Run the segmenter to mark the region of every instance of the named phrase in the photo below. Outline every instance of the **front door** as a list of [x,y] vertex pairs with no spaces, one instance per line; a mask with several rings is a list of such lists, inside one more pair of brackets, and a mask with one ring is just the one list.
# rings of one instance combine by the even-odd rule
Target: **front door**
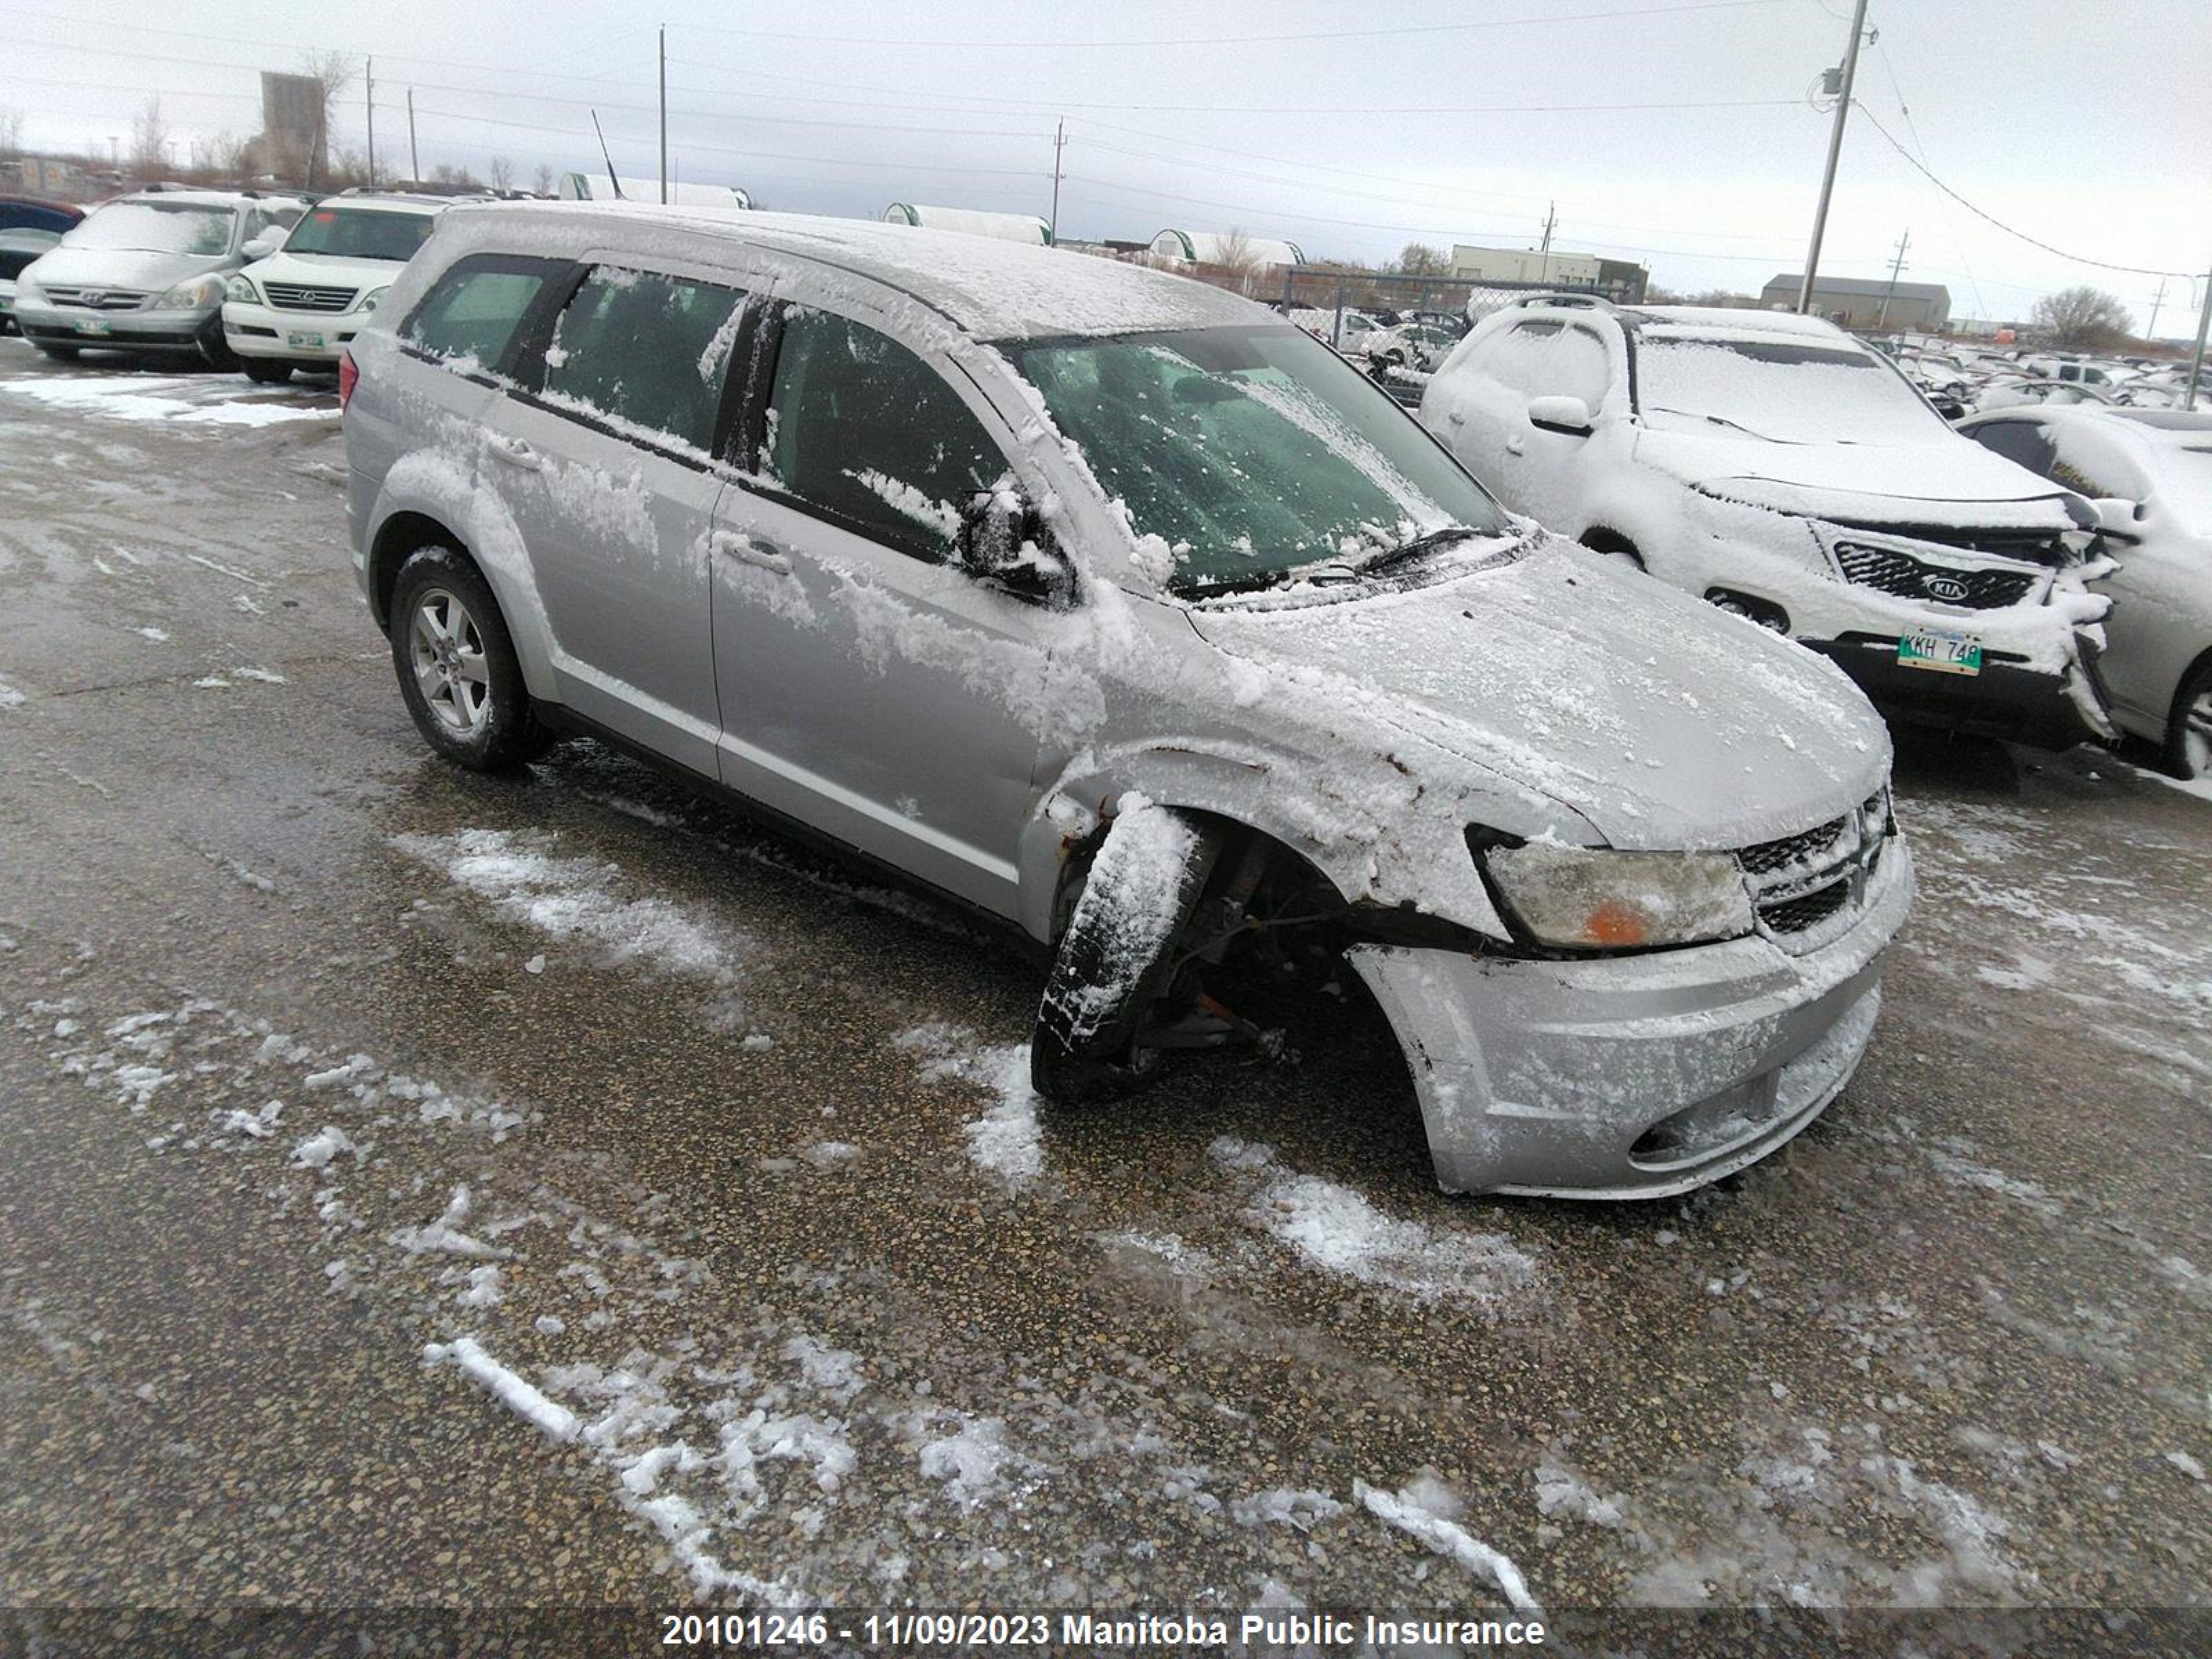
[[1018,841],[1029,812],[1040,732],[1052,729],[1062,683],[1041,635],[1042,608],[969,577],[952,560],[961,507],[1009,470],[974,391],[877,329],[827,310],[791,306],[775,325],[765,423],[753,470],[721,500],[711,558],[715,668],[723,715],[720,776],[733,789],[990,910],[1016,914]]

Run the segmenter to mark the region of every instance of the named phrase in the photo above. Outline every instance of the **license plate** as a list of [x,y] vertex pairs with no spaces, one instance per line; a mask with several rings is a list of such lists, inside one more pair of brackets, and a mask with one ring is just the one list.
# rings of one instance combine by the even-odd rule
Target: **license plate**
[[89,336],[108,336],[111,331],[111,325],[106,320],[97,319],[80,319],[75,320],[74,326],[76,334]]
[[296,331],[288,332],[286,338],[288,348],[319,350],[325,349],[325,336],[320,332]]
[[1899,641],[1897,659],[1900,666],[1964,675],[1978,675],[1982,666],[1982,643],[1977,635],[1950,630],[1927,630],[1902,636]]

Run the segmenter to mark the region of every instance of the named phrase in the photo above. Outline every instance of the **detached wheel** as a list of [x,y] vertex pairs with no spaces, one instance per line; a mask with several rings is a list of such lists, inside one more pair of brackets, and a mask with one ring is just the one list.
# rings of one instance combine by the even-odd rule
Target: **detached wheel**
[[2212,660],[2200,664],[2185,681],[2174,701],[2162,761],[2170,775],[2186,781],[2212,775]]
[[293,364],[283,362],[247,358],[240,360],[245,377],[256,385],[281,385],[289,381],[293,373]]
[[1187,813],[1141,802],[1124,808],[1114,820],[1095,858],[1061,940],[1040,1007],[1031,1048],[1031,1083],[1039,1096],[1062,1105],[1090,1104],[1121,1097],[1149,1085],[1161,1070],[1162,1053],[1145,1042],[1148,1029],[1164,1021],[1178,980],[1176,952],[1218,854],[1218,837]]
[[487,772],[510,769],[545,751],[555,737],[535,714],[511,640],[489,585],[471,562],[456,550],[434,545],[416,550],[404,563],[395,584],[389,625],[392,655],[404,699],[418,730],[433,749],[460,767]]

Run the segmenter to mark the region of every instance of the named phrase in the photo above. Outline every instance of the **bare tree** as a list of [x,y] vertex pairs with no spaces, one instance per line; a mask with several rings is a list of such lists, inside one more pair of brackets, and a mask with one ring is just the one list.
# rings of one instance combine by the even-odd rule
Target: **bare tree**
[[514,188],[514,164],[509,158],[502,155],[492,156],[490,166],[491,182],[495,189],[503,192]]
[[2095,349],[2128,337],[2131,317],[2118,297],[2094,287],[2080,285],[2044,297],[2034,304],[2032,324],[2053,346],[2068,349]]
[[1451,266],[1449,256],[1437,247],[1416,241],[1407,244],[1398,257],[1396,269],[1405,274],[1425,276],[1438,276],[1450,274]]
[[1262,257],[1248,235],[1239,228],[1233,227],[1220,238],[1211,262],[1239,276],[1249,275],[1262,263]]
[[317,82],[318,100],[314,118],[315,130],[305,156],[283,158],[288,168],[311,186],[318,182],[313,173],[328,154],[339,98],[358,74],[356,61],[351,54],[332,51],[302,54],[301,73]]
[[159,96],[149,96],[133,121],[131,161],[131,168],[142,175],[164,173],[170,165],[167,153],[170,137]]
[[12,107],[0,107],[0,159],[10,159],[19,156],[22,150],[22,138],[26,118],[23,110]]
[[550,197],[555,193],[556,183],[554,170],[549,164],[540,163],[535,172],[532,188],[539,196]]

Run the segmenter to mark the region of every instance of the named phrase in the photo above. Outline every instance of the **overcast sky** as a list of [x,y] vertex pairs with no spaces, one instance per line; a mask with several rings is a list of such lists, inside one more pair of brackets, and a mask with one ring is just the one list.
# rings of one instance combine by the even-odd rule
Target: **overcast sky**
[[[655,173],[654,27],[667,24],[671,151],[680,178],[741,184],[769,207],[875,216],[891,200],[1048,213],[1055,118],[1066,118],[1060,228],[1070,238],[1147,238],[1165,226],[1290,237],[1312,257],[1386,260],[1409,240],[1532,246],[1556,201],[1555,247],[1642,259],[1668,287],[1751,291],[1802,262],[1830,120],[1808,103],[1820,70],[1841,60],[1850,0],[1119,0],[1110,6],[1030,0],[812,0],[804,7],[734,1],[381,0],[375,5],[222,0],[0,0],[0,109],[21,108],[30,148],[130,147],[132,116],[155,93],[177,141],[258,127],[258,69],[295,70],[309,49],[374,55],[378,152],[386,169],[407,167],[406,90],[413,87],[421,163],[567,170],[599,167],[587,111],[595,106],[623,174]],[[1877,131],[1875,121],[1973,205],[2068,254],[2162,271],[2212,267],[2212,0],[1875,0],[1822,269],[1833,276],[1880,276],[1908,228],[1906,279],[1946,283],[1958,315],[2023,316],[2040,293],[2087,281],[2118,293],[2145,323],[2159,277],[2099,270],[2015,240],[1937,192]],[[2190,283],[2169,281],[2158,332],[2190,331]],[[359,81],[348,92],[339,143],[362,143],[366,110]]]

